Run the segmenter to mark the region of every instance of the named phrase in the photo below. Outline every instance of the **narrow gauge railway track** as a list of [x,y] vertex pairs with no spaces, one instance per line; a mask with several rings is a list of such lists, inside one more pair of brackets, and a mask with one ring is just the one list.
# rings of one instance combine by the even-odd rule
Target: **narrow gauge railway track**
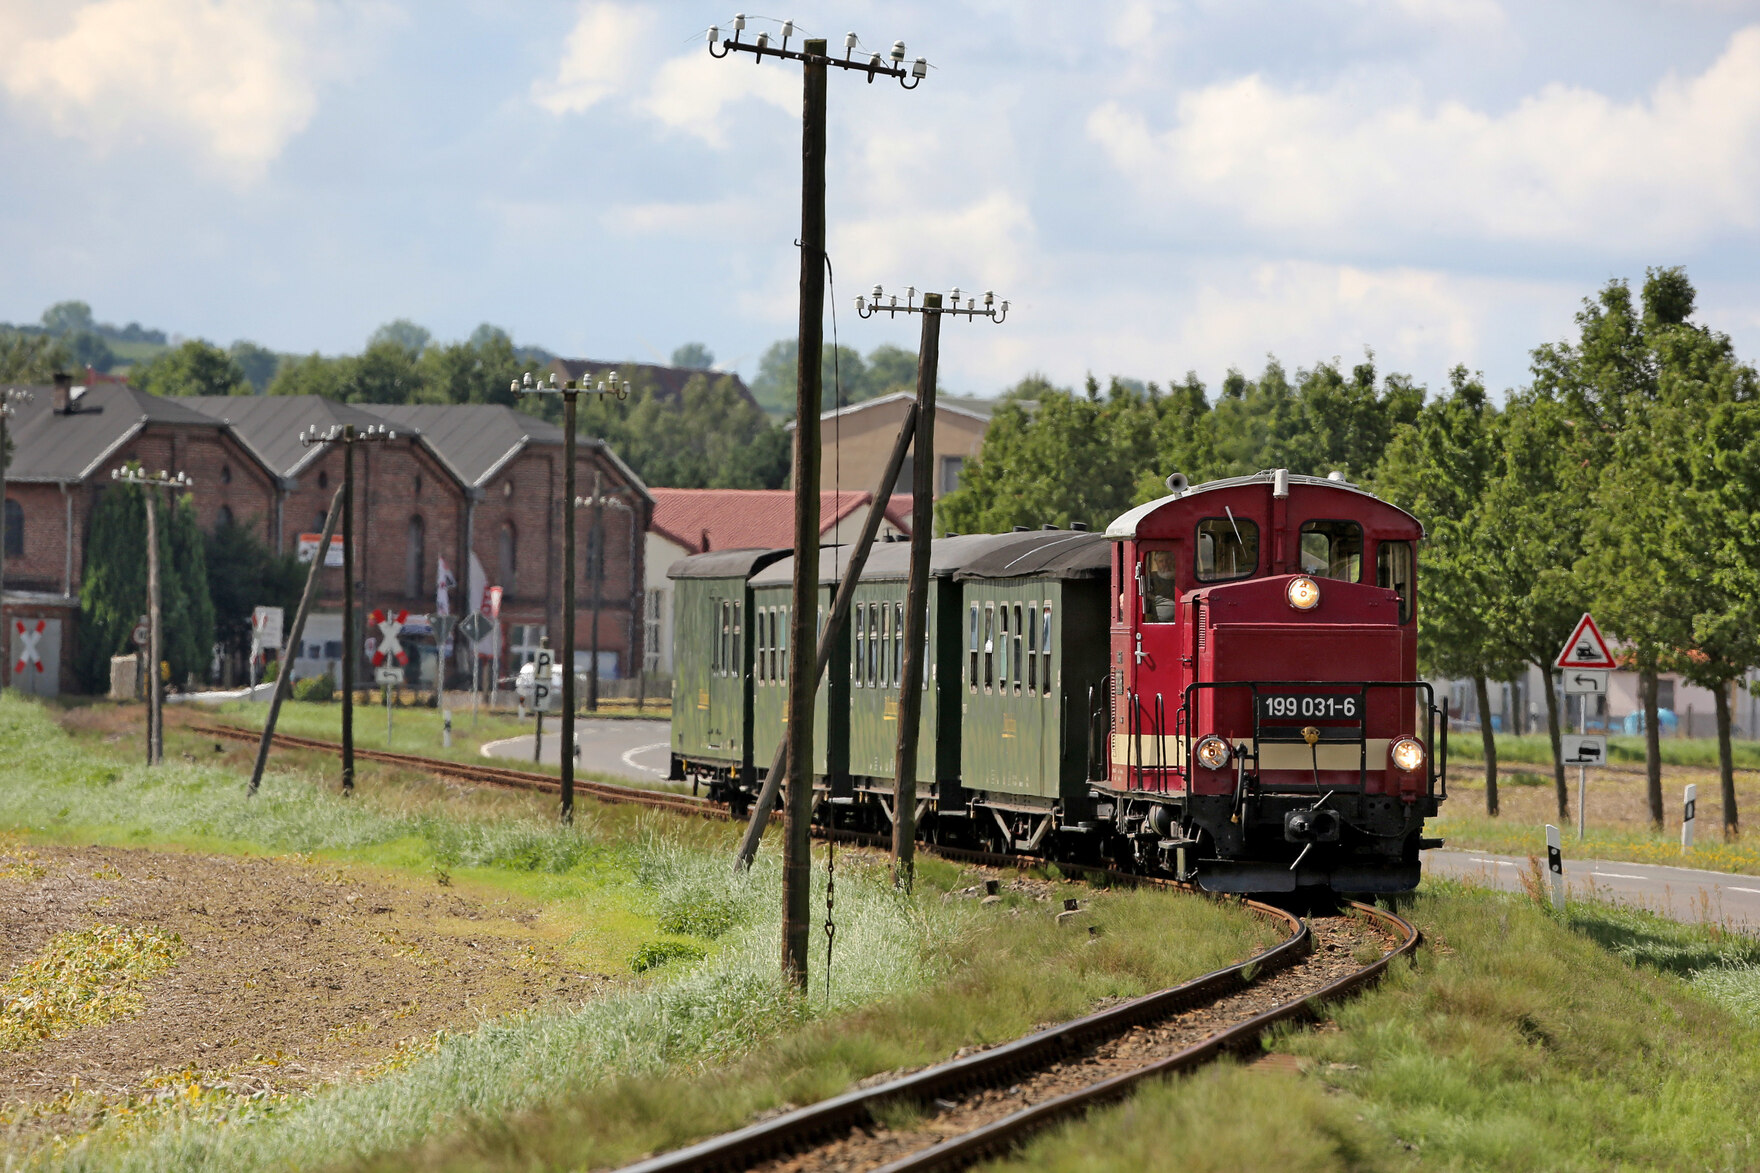
[[[1375,982],[1395,958],[1413,954],[1421,938],[1417,928],[1392,912],[1349,901],[1342,916],[1319,918],[1319,928],[1281,909],[1247,899],[1243,906],[1286,930],[1285,940],[1241,962],[1181,984],[969,1056],[823,1101],[627,1167],[624,1173],[700,1173],[741,1170],[783,1173],[822,1169],[915,1173],[956,1169],[1004,1152],[1040,1130],[1125,1097],[1144,1081],[1190,1071],[1223,1056],[1248,1052],[1274,1024],[1312,1017],[1319,1006]],[[551,793],[560,791],[560,779],[543,774],[356,747],[356,756],[464,781]],[[604,801],[631,803],[711,818],[730,818],[726,807],[701,799],[576,778],[577,790]],[[986,852],[925,845],[921,849],[955,861],[1019,868],[1023,859]],[[1088,875],[1118,882],[1196,891],[1185,884],[1129,873],[1087,868]],[[339,753],[338,743],[277,733],[273,743],[289,748]],[[249,742],[260,741],[260,732],[232,726],[194,725],[201,734]],[[1374,961],[1359,965],[1352,956],[1371,938],[1385,946]],[[838,840],[879,843],[881,837],[837,830]],[[894,1130],[881,1123],[900,1115],[917,1120]]]
[[[821,1102],[624,1168],[623,1173],[706,1173],[710,1171],[757,1170],[763,1173],[804,1173],[809,1170],[876,1170],[882,1173],[920,1173],[957,1169],[1005,1152],[1047,1127],[1125,1097],[1145,1081],[1190,1071],[1225,1055],[1248,1052],[1272,1025],[1315,1015],[1318,1005],[1344,996],[1376,980],[1397,957],[1411,955],[1419,942],[1419,931],[1403,918],[1372,906],[1350,903],[1344,916],[1319,918],[1319,930],[1281,911],[1248,901],[1255,912],[1284,919],[1296,928],[1286,940],[1252,958],[1185,983],[967,1057]],[[1378,940],[1382,949],[1375,961],[1359,965],[1351,955],[1367,940]]]
[[[560,778],[545,774],[366,748],[356,745],[354,756],[469,782],[547,793],[560,793]],[[575,791],[608,802],[637,804],[710,818],[728,818],[726,808],[704,799],[582,779],[576,775]],[[193,724],[188,727],[200,734],[253,743],[260,742],[262,732],[236,726]],[[286,748],[340,753],[340,743],[276,732],[272,744]]]

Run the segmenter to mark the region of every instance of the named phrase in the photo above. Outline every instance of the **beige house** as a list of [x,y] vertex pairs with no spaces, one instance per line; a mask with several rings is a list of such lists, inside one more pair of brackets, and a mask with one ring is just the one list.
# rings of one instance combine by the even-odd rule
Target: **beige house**
[[[899,430],[915,396],[908,392],[899,392],[825,413],[821,417],[821,483],[824,488],[850,492],[873,491],[883,471]],[[931,490],[935,500],[958,487],[965,463],[978,457],[990,419],[991,404],[986,401],[938,396],[935,429],[935,482]],[[907,461],[894,491],[896,496],[913,493],[912,464]]]

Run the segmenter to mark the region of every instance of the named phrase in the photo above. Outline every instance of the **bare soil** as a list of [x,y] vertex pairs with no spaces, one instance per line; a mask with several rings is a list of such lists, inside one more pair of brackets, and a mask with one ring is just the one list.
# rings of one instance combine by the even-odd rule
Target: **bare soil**
[[0,1115],[62,1130],[51,1105],[76,1091],[122,1102],[174,1073],[240,1094],[291,1092],[357,1075],[433,1042],[437,1031],[464,1031],[495,1015],[557,1001],[582,1002],[611,981],[607,976],[569,973],[536,928],[538,909],[515,900],[483,900],[429,883],[364,876],[303,857],[247,858],[97,847],[13,847],[11,854],[38,867],[0,871],[0,976],[38,955],[53,935],[103,922],[178,934],[187,950],[170,970],[146,984],[140,1013],[0,1055]]

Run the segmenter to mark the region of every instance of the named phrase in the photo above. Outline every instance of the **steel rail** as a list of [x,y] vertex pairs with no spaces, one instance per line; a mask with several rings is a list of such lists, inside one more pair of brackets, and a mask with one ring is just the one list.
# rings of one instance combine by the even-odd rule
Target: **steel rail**
[[856,1090],[708,1140],[624,1167],[621,1173],[684,1173],[688,1171],[742,1168],[807,1147],[821,1138],[839,1135],[872,1122],[876,1113],[892,1103],[926,1103],[1013,1081],[1016,1076],[1049,1067],[1097,1041],[1243,990],[1262,975],[1284,969],[1312,951],[1312,935],[1307,923],[1280,909],[1252,902],[1255,912],[1280,922],[1291,931],[1283,941],[1245,960],[1183,983],[962,1058],[930,1067],[873,1088]]
[[963,1168],[987,1157],[1002,1154],[1043,1129],[1129,1095],[1146,1081],[1188,1072],[1231,1053],[1240,1053],[1257,1044],[1263,1034],[1278,1023],[1316,1016],[1320,1005],[1343,997],[1379,979],[1396,958],[1413,954],[1421,940],[1419,929],[1395,913],[1352,901],[1349,907],[1399,934],[1399,944],[1371,963],[1330,982],[1305,997],[1294,999],[1218,1032],[1170,1056],[1025,1108],[1001,1119],[879,1167],[874,1173],[926,1173]]

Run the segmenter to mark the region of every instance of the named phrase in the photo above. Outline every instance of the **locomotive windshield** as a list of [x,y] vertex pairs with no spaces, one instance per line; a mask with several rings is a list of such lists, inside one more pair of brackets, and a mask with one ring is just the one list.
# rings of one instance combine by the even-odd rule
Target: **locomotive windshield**
[[1256,571],[1258,554],[1258,527],[1253,521],[1235,516],[1230,512],[1228,516],[1204,519],[1197,526],[1196,577],[1203,582],[1224,581],[1251,576]]
[[1300,532],[1301,568],[1305,574],[1355,582],[1361,579],[1363,548],[1362,529],[1356,522],[1335,520],[1314,520],[1303,523]]

